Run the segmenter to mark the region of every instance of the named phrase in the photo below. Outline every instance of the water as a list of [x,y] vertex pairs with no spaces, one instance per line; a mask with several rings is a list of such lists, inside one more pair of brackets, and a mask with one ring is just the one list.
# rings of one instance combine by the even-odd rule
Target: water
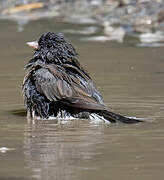
[[25,73],[23,68],[25,63],[32,57],[31,49],[25,46],[25,42],[34,40],[42,33],[46,31],[52,31],[61,32],[70,29],[77,29],[84,28],[84,25],[76,25],[65,23],[61,23],[59,19],[45,19],[43,20],[33,21],[24,26],[24,31],[18,33],[18,29],[16,22],[6,21],[0,21],[0,50],[1,54],[0,61],[0,145],[0,180],[59,180],[98,180],[121,179],[146,180],[163,179],[164,159],[163,151],[164,147],[164,117],[163,119],[164,111],[163,105],[164,99],[164,85],[163,81],[164,75],[164,53],[163,48],[143,47],[138,47],[134,45],[137,43],[136,39],[126,38],[124,44],[120,44],[115,42],[95,42],[79,41],[87,35],[73,34],[65,34],[78,50],[80,62],[86,66],[97,86],[102,93],[105,100],[106,104],[116,112],[129,116],[144,118],[146,122],[136,125],[102,125],[91,124],[87,120],[83,121],[71,121],[65,124],[59,123],[57,125],[55,121],[36,122],[36,124],[28,124],[25,116],[21,90],[21,84]]

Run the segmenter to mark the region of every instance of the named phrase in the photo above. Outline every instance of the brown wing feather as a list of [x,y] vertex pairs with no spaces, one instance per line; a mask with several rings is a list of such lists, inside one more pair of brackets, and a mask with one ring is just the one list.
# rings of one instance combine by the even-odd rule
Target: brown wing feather
[[43,94],[51,101],[55,101],[59,100],[63,102],[63,104],[65,104],[74,107],[86,109],[105,110],[107,109],[102,100],[97,99],[92,95],[95,93],[99,94],[95,88],[90,78],[78,70],[76,67],[70,66],[68,67],[74,68],[74,71],[78,71],[78,73],[82,75],[83,79],[83,85],[82,83],[78,76],[70,75],[67,74],[65,67],[63,67],[55,65],[42,65],[42,68],[36,70],[34,75],[36,86],[38,91]]

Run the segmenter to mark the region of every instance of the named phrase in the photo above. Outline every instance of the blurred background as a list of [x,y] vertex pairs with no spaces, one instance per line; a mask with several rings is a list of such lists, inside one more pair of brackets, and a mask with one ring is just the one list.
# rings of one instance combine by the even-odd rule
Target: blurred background
[[[163,152],[164,146],[163,142],[164,138],[164,106],[164,85],[163,81],[164,77],[164,0],[49,0],[45,1],[33,0],[0,0],[0,137],[0,180],[31,180],[35,179],[44,180],[101,180],[116,180],[120,179],[143,180],[163,180],[164,159]],[[79,55],[79,61],[90,73],[99,91],[101,92],[108,107],[115,112],[128,116],[142,119],[146,122],[136,125],[126,125],[118,124],[114,125],[100,124],[95,124],[86,120],[72,121],[66,123],[53,121],[37,121],[33,124],[28,124],[26,118],[26,114],[21,91],[21,87],[25,73],[24,66],[33,56],[33,50],[26,46],[26,42],[36,40],[40,37],[41,34],[48,31],[59,33],[63,33],[70,41],[76,49]]]
[[[60,17],[62,22],[67,22],[75,24],[91,24],[85,28],[81,29],[77,31],[73,29],[67,29],[67,32],[72,33],[77,33],[85,35],[94,35],[91,37],[87,37],[86,40],[97,41],[107,41],[114,40],[120,42],[124,41],[125,36],[129,36],[136,37],[139,41],[141,46],[162,46],[164,37],[164,0],[48,0],[44,1],[38,0],[12,0],[8,1],[4,0],[0,0],[0,5],[1,19],[8,19],[16,21],[18,24],[18,31],[21,32],[24,28],[30,21],[34,21],[43,18],[55,18]],[[99,36],[93,36],[97,33],[99,33]]]

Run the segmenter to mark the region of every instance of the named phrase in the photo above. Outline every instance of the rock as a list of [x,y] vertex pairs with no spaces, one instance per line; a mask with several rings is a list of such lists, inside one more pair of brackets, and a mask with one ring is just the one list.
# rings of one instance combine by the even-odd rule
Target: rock
[[151,43],[160,42],[164,42],[164,32],[158,31],[154,33],[144,33],[140,35],[139,36],[140,41],[143,43]]
[[104,29],[104,34],[109,38],[112,40],[115,40],[119,42],[123,42],[124,37],[125,35],[125,31],[123,27],[117,27],[111,26],[109,22],[107,22],[107,21],[103,23]]

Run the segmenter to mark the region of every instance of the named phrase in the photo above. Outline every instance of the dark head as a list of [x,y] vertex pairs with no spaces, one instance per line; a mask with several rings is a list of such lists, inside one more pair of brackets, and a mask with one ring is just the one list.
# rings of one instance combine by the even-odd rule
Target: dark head
[[45,33],[40,37],[39,41],[26,43],[35,49],[35,51],[33,61],[38,59],[46,63],[54,63],[56,64],[60,63],[64,63],[67,61],[71,60],[76,59],[77,54],[76,51],[72,45],[66,40],[62,34],[56,34],[52,32],[49,32]]

